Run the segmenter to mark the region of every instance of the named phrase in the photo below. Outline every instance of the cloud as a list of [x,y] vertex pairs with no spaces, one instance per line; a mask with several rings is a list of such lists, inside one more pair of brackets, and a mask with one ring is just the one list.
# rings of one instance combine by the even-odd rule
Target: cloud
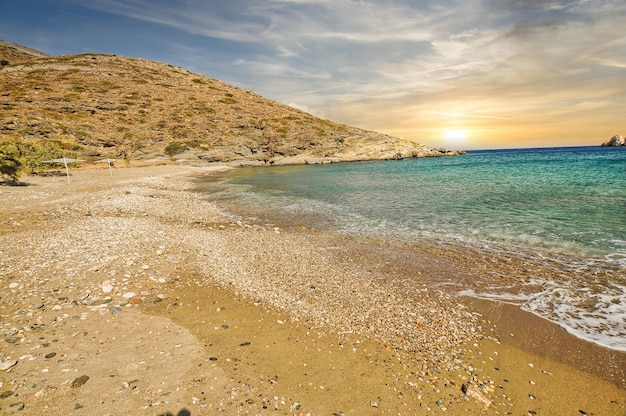
[[295,103],[309,112],[326,114],[329,118],[378,130],[390,130],[399,125],[436,119],[509,121],[522,119],[531,120],[534,114],[557,116],[568,113],[599,112],[622,101],[625,82],[626,33],[621,29],[626,18],[626,4],[621,0],[419,0],[211,0],[187,0],[174,3],[166,0],[64,0],[78,8],[85,8],[185,34],[167,40],[169,57],[191,69],[258,92],[283,102]]

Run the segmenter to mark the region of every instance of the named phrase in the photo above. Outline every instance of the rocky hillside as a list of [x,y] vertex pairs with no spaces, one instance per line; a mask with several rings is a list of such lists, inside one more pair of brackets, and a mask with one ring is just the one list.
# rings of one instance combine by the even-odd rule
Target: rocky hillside
[[46,57],[49,56],[40,51],[20,45],[7,42],[3,40],[0,40],[0,65],[4,66],[21,62],[35,58],[42,57]]
[[437,156],[458,154],[444,149],[433,149],[397,138],[320,119],[302,111],[265,98],[255,93],[164,63],[114,55],[88,54],[61,56],[47,56],[35,50],[2,42],[0,50],[0,141],[28,143],[35,147],[51,142],[60,146],[65,156],[77,156],[85,159],[114,158],[133,161],[157,158],[186,159],[191,163],[224,162],[236,165],[290,164]]

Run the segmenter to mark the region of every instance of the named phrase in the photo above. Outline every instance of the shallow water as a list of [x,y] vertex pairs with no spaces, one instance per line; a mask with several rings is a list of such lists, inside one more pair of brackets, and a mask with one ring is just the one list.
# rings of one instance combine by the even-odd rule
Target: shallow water
[[394,241],[454,247],[462,246],[483,254],[509,258],[535,267],[518,276],[507,270],[507,278],[501,278],[499,270],[489,269],[486,273],[495,277],[476,289],[458,288],[459,294],[499,300],[520,304],[524,308],[559,324],[575,335],[611,348],[626,350],[626,148],[576,147],[572,148],[530,149],[469,152],[467,156],[340,164],[237,169],[216,180],[206,181],[197,186],[200,191],[238,215],[259,217],[276,223],[287,222],[332,229],[337,232]]

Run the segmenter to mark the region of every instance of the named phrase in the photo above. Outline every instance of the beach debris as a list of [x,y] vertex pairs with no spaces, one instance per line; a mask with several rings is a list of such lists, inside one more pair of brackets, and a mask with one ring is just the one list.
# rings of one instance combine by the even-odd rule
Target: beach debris
[[443,410],[447,410],[445,406],[442,402],[438,401],[436,401],[435,404]]
[[378,402],[372,401],[370,401],[370,406],[374,408],[378,408],[379,407],[377,403]]
[[461,388],[462,392],[468,397],[478,401],[483,404],[484,407],[487,408],[492,404],[492,401],[487,398],[486,396],[473,386],[468,384],[463,384]]

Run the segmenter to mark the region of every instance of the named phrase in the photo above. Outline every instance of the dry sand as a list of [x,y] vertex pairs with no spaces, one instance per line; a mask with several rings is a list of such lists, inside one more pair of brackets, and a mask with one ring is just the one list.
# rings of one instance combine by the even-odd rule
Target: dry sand
[[[207,173],[206,169],[167,165],[114,169],[112,177],[107,169],[74,169],[71,184],[62,176],[24,178],[28,186],[0,188],[0,414],[93,415],[227,414],[330,415],[504,414],[521,415],[626,415],[626,355],[581,342],[553,325],[509,305],[490,304],[427,289],[418,283],[435,275],[460,275],[469,262],[453,253],[416,252],[354,240],[293,225],[282,229],[229,216],[191,191],[189,175]],[[408,273],[417,282],[414,287],[406,287]]]

